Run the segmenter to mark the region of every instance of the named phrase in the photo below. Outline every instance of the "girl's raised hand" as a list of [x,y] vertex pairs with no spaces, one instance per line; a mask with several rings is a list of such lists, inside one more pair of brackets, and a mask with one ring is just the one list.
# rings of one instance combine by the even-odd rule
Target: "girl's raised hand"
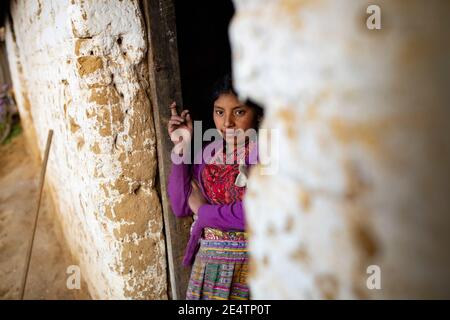
[[187,109],[182,111],[180,115],[178,115],[176,107],[176,102],[173,102],[169,107],[171,111],[171,117],[168,123],[168,132],[172,140],[176,145],[179,141],[179,135],[173,133],[178,129],[185,129],[189,135],[189,140],[192,136],[193,132],[193,125],[191,117]]

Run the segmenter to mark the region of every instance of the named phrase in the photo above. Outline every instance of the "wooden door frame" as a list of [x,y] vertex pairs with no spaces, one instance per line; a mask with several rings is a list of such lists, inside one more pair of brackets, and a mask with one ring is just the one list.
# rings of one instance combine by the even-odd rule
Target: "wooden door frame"
[[141,0],[141,7],[144,13],[148,39],[148,62],[149,68],[150,94],[157,141],[158,164],[165,237],[169,275],[169,298],[176,299],[184,299],[190,274],[190,270],[182,265],[183,257],[190,233],[191,217],[180,219],[175,217],[172,211],[167,194],[167,182],[172,162],[170,156],[173,145],[167,133],[167,125],[170,118],[169,104],[175,100],[180,107],[182,103],[182,97],[176,31],[174,0]]

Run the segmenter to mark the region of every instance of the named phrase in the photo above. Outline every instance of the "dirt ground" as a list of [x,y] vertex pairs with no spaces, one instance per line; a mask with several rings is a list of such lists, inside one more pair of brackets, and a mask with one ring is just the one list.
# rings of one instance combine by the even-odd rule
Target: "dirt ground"
[[[38,184],[40,169],[31,159],[27,153],[24,134],[22,133],[6,145],[0,145],[0,299],[19,299],[21,282],[26,256],[28,242],[32,232],[32,226],[37,204]],[[67,278],[71,275],[66,273],[67,267],[75,264],[65,244],[59,241],[56,235],[61,233],[59,224],[54,221],[55,217],[49,195],[44,187],[44,191],[35,238],[25,295],[25,299],[90,299],[85,283],[81,282],[81,289],[69,290],[66,285]]]

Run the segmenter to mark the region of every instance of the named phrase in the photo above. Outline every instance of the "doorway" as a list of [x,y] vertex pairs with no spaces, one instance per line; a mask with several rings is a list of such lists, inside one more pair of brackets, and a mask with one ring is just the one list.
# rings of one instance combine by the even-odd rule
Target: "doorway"
[[228,35],[228,29],[230,21],[234,13],[234,6],[231,0],[199,0],[195,1],[175,0],[175,9],[178,50],[183,106],[189,109],[193,120],[202,121],[202,131],[213,128],[211,92],[215,82],[224,75],[231,72],[231,50]]
[[202,121],[202,131],[214,127],[212,117],[212,107],[209,96],[215,81],[220,77],[231,70],[231,51],[228,36],[228,27],[235,10],[231,0],[217,0],[213,1],[201,0],[194,1],[172,0],[163,0],[159,1],[141,1],[147,27],[149,48],[148,53],[150,92],[155,130],[157,138],[158,163],[160,194],[163,213],[168,266],[169,298],[176,299],[184,299],[191,271],[181,265],[187,243],[190,235],[191,217],[177,218],[173,214],[167,194],[167,183],[172,164],[170,156],[173,146],[167,133],[167,125],[170,118],[170,111],[168,107],[175,100],[181,112],[181,105],[189,109],[194,121]]

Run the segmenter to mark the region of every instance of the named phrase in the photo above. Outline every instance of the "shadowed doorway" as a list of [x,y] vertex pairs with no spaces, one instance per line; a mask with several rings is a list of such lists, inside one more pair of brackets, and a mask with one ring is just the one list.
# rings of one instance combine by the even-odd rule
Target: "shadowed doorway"
[[211,1],[203,0],[191,1],[175,0],[175,6],[178,50],[183,103],[184,107],[189,109],[194,120],[201,120],[203,131],[214,126],[212,115],[212,103],[210,96],[214,83],[225,74],[231,71],[231,51],[228,36],[228,29],[230,21],[234,13],[234,7],[231,0],[219,0]]

